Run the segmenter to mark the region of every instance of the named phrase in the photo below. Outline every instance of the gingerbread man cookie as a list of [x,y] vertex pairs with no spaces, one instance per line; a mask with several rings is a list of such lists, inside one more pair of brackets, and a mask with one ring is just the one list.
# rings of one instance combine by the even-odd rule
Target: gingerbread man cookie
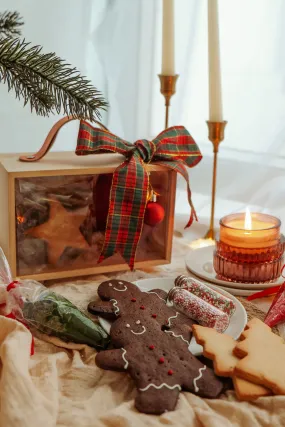
[[89,303],[88,308],[90,313],[112,320],[125,315],[137,315],[138,313],[150,315],[159,322],[165,333],[171,335],[180,339],[189,345],[192,334],[192,326],[194,322],[189,317],[177,312],[174,308],[166,306],[167,294],[164,290],[156,289],[147,292],[143,292],[135,285],[129,282],[122,280],[117,280],[113,279],[102,283],[98,288],[98,294],[102,301],[96,301]]
[[111,280],[100,285],[97,292],[104,301],[103,303],[89,303],[89,312],[102,315],[113,313],[115,320],[111,327],[111,339],[114,349],[103,351],[96,355],[96,364],[103,369],[122,371],[127,371],[133,379],[138,391],[135,400],[135,406],[139,411],[152,414],[160,414],[166,411],[174,410],[181,390],[184,389],[205,397],[212,398],[217,397],[223,389],[223,383],[215,375],[213,371],[192,355],[188,349],[191,332],[190,328],[193,322],[185,316],[166,306],[164,296],[161,292],[153,291],[149,293],[142,292],[134,285],[128,282]]
[[147,312],[138,311],[135,315],[123,315],[112,324],[111,331],[111,339],[115,349],[103,351],[96,355],[96,364],[103,369],[122,371],[127,371],[134,381],[138,391],[135,400],[135,407],[140,411],[145,413],[156,414],[174,410],[181,390],[187,390],[204,397],[213,398],[218,396],[223,388],[223,383],[215,376],[214,372],[192,355],[189,351],[186,343],[172,335],[164,333],[161,329],[161,324]]

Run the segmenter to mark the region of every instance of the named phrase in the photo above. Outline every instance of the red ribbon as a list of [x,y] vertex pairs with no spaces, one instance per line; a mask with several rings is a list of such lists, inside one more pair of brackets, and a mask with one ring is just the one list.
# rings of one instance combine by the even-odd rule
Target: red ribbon
[[[250,301],[256,299],[273,295],[277,293],[281,287],[282,286],[283,286],[285,282],[283,284],[279,285],[273,286],[264,290],[257,292],[247,297],[247,300]],[[285,264],[284,264],[281,270],[281,276],[284,277],[283,274],[283,272],[285,268]]]
[[282,285],[278,285],[270,288],[268,288],[262,291],[257,292],[247,297],[248,302],[249,301],[260,298],[268,296],[273,295],[278,292],[278,291]]

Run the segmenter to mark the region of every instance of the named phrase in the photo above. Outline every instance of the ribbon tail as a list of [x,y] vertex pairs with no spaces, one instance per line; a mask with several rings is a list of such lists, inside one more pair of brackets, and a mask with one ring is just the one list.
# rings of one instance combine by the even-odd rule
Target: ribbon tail
[[194,218],[197,222],[198,221],[195,209],[194,208],[193,204],[192,203],[191,208],[190,217],[188,222],[184,228],[185,228],[185,229],[190,227],[194,221]]
[[116,253],[120,253],[129,266],[132,271],[134,267],[136,251],[141,235],[147,199],[149,183],[149,177],[140,158],[134,155],[131,159],[123,162],[115,171],[113,175],[112,185],[110,195],[109,209],[106,228],[104,245],[98,262],[100,262]]
[[198,222],[197,214],[192,201],[191,194],[189,178],[188,172],[185,166],[181,160],[176,160],[174,161],[165,161],[155,162],[156,164],[160,164],[166,167],[179,173],[182,175],[186,182],[187,188],[187,195],[188,201],[190,208],[190,217],[185,227],[186,228],[190,227],[194,221],[194,220]]
[[188,180],[187,187],[188,196],[188,200],[190,207],[190,217],[188,222],[184,228],[186,228],[185,229],[190,227],[194,221],[198,222],[198,219],[195,208],[192,201],[191,196],[191,192],[189,184],[189,182]]

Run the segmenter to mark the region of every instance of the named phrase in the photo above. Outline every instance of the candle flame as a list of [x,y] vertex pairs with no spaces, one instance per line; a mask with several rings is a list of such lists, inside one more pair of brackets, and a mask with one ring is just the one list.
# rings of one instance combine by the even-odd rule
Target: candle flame
[[250,211],[248,207],[247,206],[245,215],[244,228],[247,230],[251,230],[252,228],[252,220]]

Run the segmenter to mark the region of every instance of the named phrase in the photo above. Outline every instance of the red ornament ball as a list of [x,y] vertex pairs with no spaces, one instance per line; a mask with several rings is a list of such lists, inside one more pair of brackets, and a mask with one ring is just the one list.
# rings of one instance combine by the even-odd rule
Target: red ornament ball
[[158,224],[163,221],[165,215],[165,211],[164,209],[159,203],[155,202],[148,202],[147,206],[146,207],[144,219],[145,224],[149,225],[150,226],[154,226]]

